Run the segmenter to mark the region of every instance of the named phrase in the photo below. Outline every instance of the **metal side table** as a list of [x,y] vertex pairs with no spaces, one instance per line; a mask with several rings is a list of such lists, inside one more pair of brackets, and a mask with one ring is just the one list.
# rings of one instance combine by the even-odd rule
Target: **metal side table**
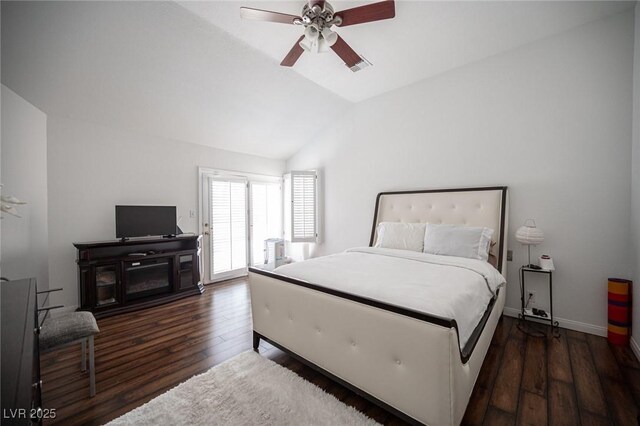
[[[525,321],[530,318],[550,323],[551,326],[554,333],[559,331],[559,322],[554,320],[553,311],[553,271],[545,269],[533,269],[523,265],[520,269],[521,310],[520,317]],[[525,304],[526,286],[525,281],[526,273],[544,274],[548,277],[549,295],[549,316],[546,317],[539,315],[533,313],[532,309],[525,308]]]

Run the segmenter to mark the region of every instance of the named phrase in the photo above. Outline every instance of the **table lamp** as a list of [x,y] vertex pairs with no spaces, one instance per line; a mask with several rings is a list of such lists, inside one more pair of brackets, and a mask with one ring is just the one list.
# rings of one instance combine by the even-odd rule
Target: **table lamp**
[[536,222],[532,219],[527,219],[524,224],[524,225],[517,229],[515,236],[516,240],[521,243],[528,246],[528,264],[524,267],[535,269],[539,269],[540,267],[531,263],[531,245],[537,245],[543,242],[544,238],[544,234],[542,230],[536,227]]

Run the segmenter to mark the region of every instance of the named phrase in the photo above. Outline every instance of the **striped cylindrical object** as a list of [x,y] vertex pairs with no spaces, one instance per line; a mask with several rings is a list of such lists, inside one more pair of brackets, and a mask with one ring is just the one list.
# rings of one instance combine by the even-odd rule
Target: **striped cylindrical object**
[[615,345],[628,345],[631,333],[630,329],[631,325],[631,311],[632,281],[618,278],[608,278],[608,338],[609,342]]

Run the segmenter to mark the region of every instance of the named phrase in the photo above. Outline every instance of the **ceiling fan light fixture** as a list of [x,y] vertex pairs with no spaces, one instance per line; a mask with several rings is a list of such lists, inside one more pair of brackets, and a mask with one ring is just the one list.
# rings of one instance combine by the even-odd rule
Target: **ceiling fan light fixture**
[[325,27],[322,32],[322,37],[328,46],[328,47],[333,46],[336,42],[338,38],[338,34],[326,27]]
[[304,52],[322,53],[331,50],[341,58],[346,66],[355,72],[372,65],[371,63],[362,57],[351,48],[348,43],[337,34],[329,29],[334,26],[342,27],[395,18],[395,0],[384,0],[351,8],[336,12],[328,1],[322,0],[306,0],[300,15],[294,15],[267,10],[245,7],[240,7],[240,14],[243,19],[247,19],[303,26],[305,32],[296,42],[279,65],[291,68]]
[[318,40],[317,47],[318,45],[317,53],[325,53],[330,51],[331,49],[331,44],[330,44],[325,40],[322,38]]
[[320,35],[319,27],[315,24],[311,24],[306,27],[304,33],[305,39],[306,39],[311,42],[315,42],[319,39]]
[[299,43],[299,45],[305,52],[316,53],[318,52],[319,45],[317,40],[310,40],[306,37],[304,37]]

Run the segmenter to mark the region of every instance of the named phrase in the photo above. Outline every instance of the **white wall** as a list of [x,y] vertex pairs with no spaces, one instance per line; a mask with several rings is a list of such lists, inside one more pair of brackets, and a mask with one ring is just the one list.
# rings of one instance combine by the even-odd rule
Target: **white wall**
[[36,277],[40,289],[48,287],[48,263],[47,200],[47,145],[46,132],[47,118],[45,114],[3,85],[1,89],[1,181],[4,185],[2,194],[11,195],[29,203],[18,207],[21,219],[4,213],[1,222],[2,229],[1,248],[2,256],[0,264],[2,276],[12,279]]
[[[640,344],[640,4],[636,4],[635,9],[635,37],[634,48],[633,119],[632,165],[632,221],[631,225],[632,237],[632,263],[635,267],[633,278],[635,285],[635,297],[633,297],[633,325],[632,329],[633,337],[636,345]],[[636,347],[636,353],[640,358],[640,348]]]
[[[322,168],[324,176],[324,242],[314,254],[325,254],[368,243],[375,197],[379,191],[503,184],[510,187],[510,245],[515,257],[509,268],[508,307],[519,307],[517,267],[526,262],[526,249],[515,242],[513,232],[528,218],[534,218],[547,235],[544,244],[532,250],[535,254],[548,253],[554,258],[557,270],[554,276],[554,307],[556,316],[570,320],[563,325],[604,334],[607,302],[607,276],[629,276],[631,269],[629,260],[630,185],[631,161],[630,157],[633,30],[633,13],[629,11],[458,69],[356,105],[320,137],[289,160],[288,170]],[[539,286],[537,299],[545,298]]]
[[115,239],[115,204],[144,204],[177,205],[178,216],[183,216],[180,226],[186,233],[198,231],[197,219],[189,219],[189,210],[198,210],[198,166],[234,170],[279,176],[284,172],[284,162],[220,150],[199,145],[175,141],[123,130],[118,130],[78,121],[49,117],[47,129],[49,151],[48,155],[50,270],[51,285],[64,287],[64,292],[54,300],[69,307],[78,304],[76,254],[72,242]]

